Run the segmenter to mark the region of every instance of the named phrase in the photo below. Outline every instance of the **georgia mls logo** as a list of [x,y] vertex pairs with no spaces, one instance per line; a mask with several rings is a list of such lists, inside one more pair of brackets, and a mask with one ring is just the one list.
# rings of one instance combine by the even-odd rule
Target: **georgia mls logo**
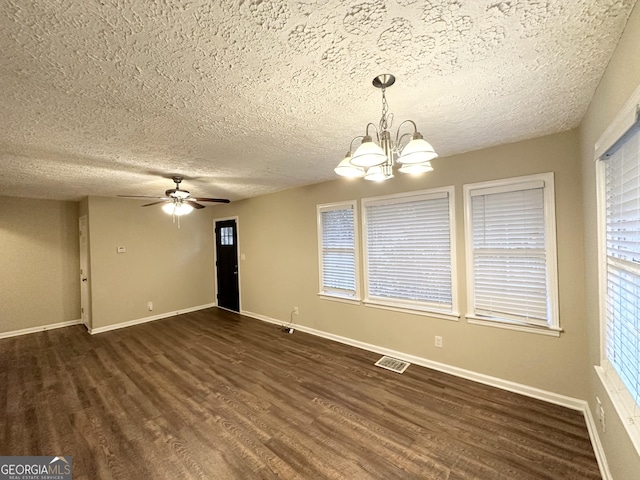
[[57,462],[62,462],[60,463],[64,465],[56,465],[53,469],[50,466],[50,470],[48,473],[52,474],[53,473],[60,473],[60,471],[52,471],[55,470],[60,470],[59,466],[60,467],[62,466],[65,471],[65,473],[70,473],[71,471],[71,466],[65,457],[61,457],[55,456],[49,463],[49,465],[53,465]]
[[6,457],[0,457],[0,480],[72,480],[72,456],[30,456],[14,457],[8,456]]

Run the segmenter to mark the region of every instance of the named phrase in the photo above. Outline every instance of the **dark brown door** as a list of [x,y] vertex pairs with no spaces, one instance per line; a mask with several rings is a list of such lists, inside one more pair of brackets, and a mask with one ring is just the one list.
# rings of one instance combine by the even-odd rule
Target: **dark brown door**
[[215,223],[216,253],[217,290],[217,303],[219,307],[239,312],[238,252],[237,245],[237,226],[235,220],[223,220]]

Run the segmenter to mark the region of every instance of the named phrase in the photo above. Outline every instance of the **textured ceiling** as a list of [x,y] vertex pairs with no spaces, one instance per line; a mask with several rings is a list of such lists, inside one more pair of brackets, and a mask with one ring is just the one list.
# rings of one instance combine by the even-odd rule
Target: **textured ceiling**
[[332,170],[347,151],[351,138],[362,133],[367,122],[378,122],[381,111],[380,92],[370,84],[378,73],[393,73],[398,81],[386,92],[390,108],[398,122],[410,117],[442,156],[571,129],[579,124],[636,0],[558,0],[546,1],[448,0],[330,1],[206,0],[150,0],[135,2],[124,0],[4,0],[0,7],[0,88],[0,195],[75,200],[87,195],[160,194],[173,183],[163,177],[178,173],[187,176],[183,186],[198,196],[225,196],[233,200],[336,178]]

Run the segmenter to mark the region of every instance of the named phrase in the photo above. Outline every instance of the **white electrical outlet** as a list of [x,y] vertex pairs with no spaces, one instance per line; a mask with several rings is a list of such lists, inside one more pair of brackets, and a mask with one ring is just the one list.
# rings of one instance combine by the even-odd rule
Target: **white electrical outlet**
[[299,310],[297,306],[295,306],[293,307],[293,311],[292,313],[296,315],[300,314],[299,313]]
[[442,348],[443,346],[443,340],[442,336],[435,336],[435,347]]
[[147,305],[149,311],[153,311],[153,302],[151,301],[149,301]]

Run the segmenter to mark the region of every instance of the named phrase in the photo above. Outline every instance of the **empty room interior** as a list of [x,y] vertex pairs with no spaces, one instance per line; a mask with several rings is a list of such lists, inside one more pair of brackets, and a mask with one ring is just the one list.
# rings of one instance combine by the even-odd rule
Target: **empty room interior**
[[640,479],[640,9],[635,0],[502,1],[439,0],[337,1],[31,1],[6,0],[1,7],[0,248],[0,457],[63,456],[73,463],[73,478],[340,479]]

